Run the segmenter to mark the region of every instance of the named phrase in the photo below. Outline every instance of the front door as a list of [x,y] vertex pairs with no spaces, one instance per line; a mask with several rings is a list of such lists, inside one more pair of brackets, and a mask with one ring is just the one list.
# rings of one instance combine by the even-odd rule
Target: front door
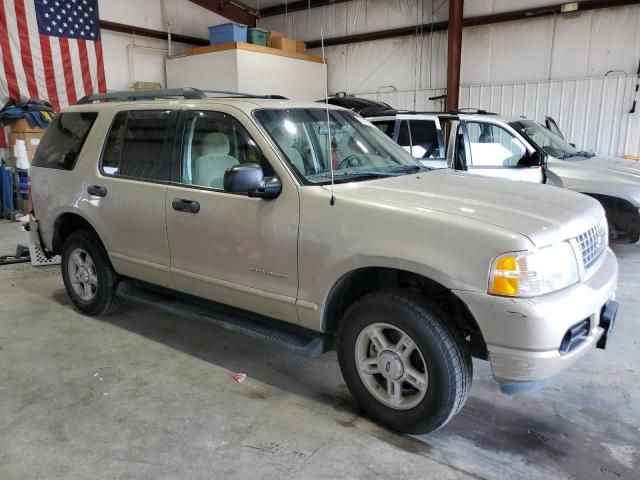
[[[297,248],[299,213],[299,202],[297,189],[290,178],[282,178],[282,193],[274,200],[250,198],[246,195],[225,192],[223,186],[224,173],[228,168],[245,163],[257,163],[262,165],[265,176],[275,175],[275,170],[262,152],[272,151],[261,135],[248,133],[256,130],[248,121],[244,126],[239,119],[244,115],[229,107],[222,107],[217,111],[186,111],[178,129],[181,146],[174,154],[174,166],[171,183],[167,190],[166,204],[168,237],[171,251],[171,271],[175,288],[190,294],[283,320],[297,323],[296,300],[298,284],[297,265]],[[273,155],[270,161],[279,161]]]
[[499,125],[487,122],[462,120],[458,127],[457,137],[460,141],[456,145],[458,157],[463,157],[468,171],[474,174],[501,178],[539,183],[544,183],[544,173],[542,168],[538,166],[532,167],[526,165],[529,153],[524,143],[511,132]]

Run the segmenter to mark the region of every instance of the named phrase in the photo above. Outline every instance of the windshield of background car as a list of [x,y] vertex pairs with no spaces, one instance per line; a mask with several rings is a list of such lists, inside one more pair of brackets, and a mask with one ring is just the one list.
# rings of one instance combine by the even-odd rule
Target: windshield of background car
[[335,183],[340,183],[413,173],[422,169],[415,159],[372,124],[349,111],[315,108],[308,109],[267,109],[254,111],[254,115],[305,183],[318,185],[330,183],[332,168]]
[[516,129],[549,156],[559,159],[579,159],[588,158],[588,155],[585,155],[560,137],[536,122],[531,120],[525,120],[510,123],[510,125]]

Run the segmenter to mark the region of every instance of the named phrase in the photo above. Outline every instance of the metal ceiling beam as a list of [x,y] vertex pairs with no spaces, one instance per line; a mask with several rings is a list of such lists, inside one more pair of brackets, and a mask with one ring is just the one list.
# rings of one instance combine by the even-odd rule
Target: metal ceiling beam
[[463,21],[463,14],[464,0],[449,0],[449,12],[448,43],[447,80],[446,111],[452,111],[458,108],[460,78],[461,64],[462,39]]
[[[564,3],[543,7],[482,16],[463,18],[463,27],[468,27],[493,24],[511,21],[557,15],[570,15],[584,11],[637,4],[639,0],[584,0],[579,2],[579,10],[575,12],[562,13],[561,8]],[[347,44],[393,38],[403,36],[415,35],[418,30],[424,33],[447,30],[448,22],[444,21],[392,29],[324,39],[324,45],[327,46]],[[308,48],[317,48],[321,46],[321,40],[313,40],[306,42]]]
[[[167,40],[168,36],[168,32],[134,26],[105,20],[100,20],[99,24],[101,29],[123,33],[164,40]],[[185,43],[195,45],[209,45],[209,40],[201,38],[178,34],[172,33],[172,41]]]
[[260,8],[259,15],[261,17],[266,17],[280,15],[297,11],[307,10],[309,8],[316,8],[350,1],[352,0],[301,0],[289,3],[286,5],[278,5],[261,9]]
[[255,27],[258,12],[240,1],[234,0],[190,0],[191,2],[209,10],[234,22],[243,24],[251,27]]

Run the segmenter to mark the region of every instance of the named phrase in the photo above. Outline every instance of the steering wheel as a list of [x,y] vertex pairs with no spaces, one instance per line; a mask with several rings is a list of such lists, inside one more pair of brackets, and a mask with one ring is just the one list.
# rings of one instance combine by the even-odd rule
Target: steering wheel
[[359,157],[359,156],[355,154],[351,154],[346,157],[340,161],[336,169],[339,170],[345,168],[358,167],[363,165],[363,161]]

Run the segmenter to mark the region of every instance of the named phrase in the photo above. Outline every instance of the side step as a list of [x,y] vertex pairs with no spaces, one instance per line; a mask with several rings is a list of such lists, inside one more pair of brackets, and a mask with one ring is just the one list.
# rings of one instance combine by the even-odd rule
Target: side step
[[119,283],[117,289],[117,295],[126,300],[158,308],[168,313],[201,321],[232,331],[241,333],[275,344],[292,352],[309,356],[317,356],[331,349],[331,338],[322,334],[294,325],[250,312],[219,304],[158,287],[149,285],[138,281],[126,279]]

